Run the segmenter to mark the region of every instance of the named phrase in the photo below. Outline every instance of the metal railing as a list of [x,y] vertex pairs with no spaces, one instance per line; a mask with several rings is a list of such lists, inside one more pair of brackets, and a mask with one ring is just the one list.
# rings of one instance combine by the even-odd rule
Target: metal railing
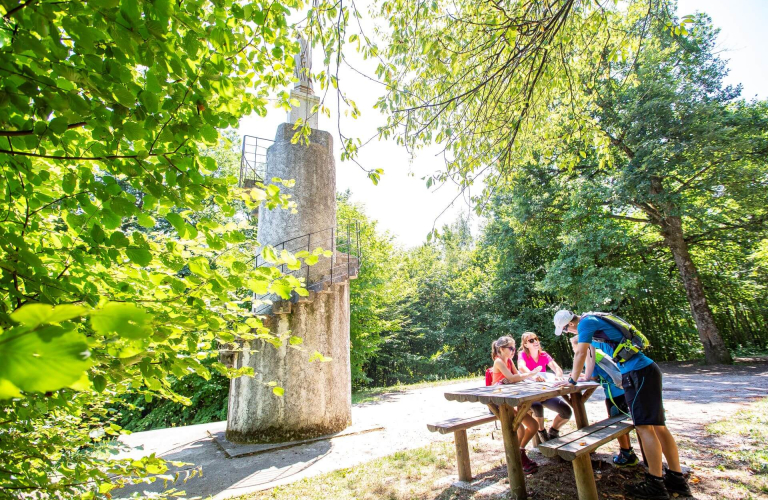
[[[348,224],[333,228],[324,229],[289,239],[273,246],[278,256],[284,250],[292,254],[305,251],[312,255],[317,248],[332,252],[330,257],[320,254],[317,262],[313,265],[306,264],[306,259],[301,259],[301,266],[296,269],[290,269],[287,264],[276,265],[264,259],[262,255],[256,257],[255,267],[277,267],[283,275],[293,276],[301,281],[304,287],[309,291],[322,291],[330,284],[342,282],[357,274],[362,260],[360,245],[360,229],[359,222],[355,221]],[[269,293],[259,295],[253,294],[253,311],[257,314],[265,314],[271,307],[271,303],[283,299],[275,294]],[[294,295],[293,300],[299,299]]]
[[241,161],[238,186],[242,188],[252,188],[258,183],[264,183],[266,172],[266,158],[267,148],[275,141],[254,136],[244,135],[243,138],[241,152]]

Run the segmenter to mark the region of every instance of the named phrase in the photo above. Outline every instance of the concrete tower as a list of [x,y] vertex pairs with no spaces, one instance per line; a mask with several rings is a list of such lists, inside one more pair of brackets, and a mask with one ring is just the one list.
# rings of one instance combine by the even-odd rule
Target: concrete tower
[[[267,150],[266,183],[275,178],[296,180],[293,188],[280,187],[296,202],[296,214],[286,210],[260,207],[257,239],[260,245],[268,245],[294,252],[319,247],[333,251],[333,258],[323,258],[314,266],[302,270],[297,276],[306,279],[311,296],[290,301],[278,301],[270,307],[255,310],[265,316],[265,322],[272,334],[282,338],[292,335],[304,339],[299,350],[285,342],[278,349],[262,340],[253,341],[234,356],[234,367],[250,366],[255,370],[254,378],[242,377],[231,380],[226,438],[230,441],[256,443],[282,442],[309,438],[340,431],[351,424],[351,376],[349,352],[349,279],[356,276],[357,260],[352,267],[350,256],[336,252],[336,185],[332,135],[318,129],[318,116],[311,110],[320,101],[313,93],[311,77],[311,55],[309,45],[301,38],[302,52],[297,56],[295,75],[299,79],[290,95],[301,103],[290,111],[287,122],[278,127],[274,144]],[[309,144],[291,144],[295,123],[300,119],[312,127]],[[308,361],[315,351],[332,359],[328,362]],[[274,381],[285,390],[284,396],[276,396],[268,383]]]

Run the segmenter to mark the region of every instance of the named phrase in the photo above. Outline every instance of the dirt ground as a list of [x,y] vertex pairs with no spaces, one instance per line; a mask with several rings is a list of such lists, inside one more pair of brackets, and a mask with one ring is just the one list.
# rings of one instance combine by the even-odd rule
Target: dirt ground
[[[304,445],[265,454],[233,459],[227,459],[209,435],[226,427],[224,422],[138,433],[121,438],[131,449],[125,456],[139,456],[155,452],[165,458],[190,463],[184,468],[201,467],[204,474],[176,487],[185,490],[190,498],[226,498],[272,488],[315,476],[356,466],[378,458],[440,442],[453,448],[453,436],[427,432],[426,423],[456,417],[476,415],[487,410],[481,404],[448,402],[443,395],[446,391],[482,385],[483,381],[479,378],[469,382],[386,394],[373,401],[353,405],[354,425],[380,425],[384,430]],[[729,417],[752,401],[768,396],[768,358],[740,359],[735,366],[702,367],[694,363],[661,363],[664,376],[664,395],[669,427],[679,440],[683,465],[692,468],[695,496],[701,500],[767,498],[764,492],[727,487],[729,481],[738,481],[738,475],[750,472],[722,467],[714,451],[725,446],[739,446],[711,436],[705,430],[706,425]],[[468,430],[472,470],[477,478],[465,489],[452,486],[457,480],[454,460],[447,460],[445,473],[439,474],[428,498],[437,500],[498,497],[503,498],[508,494],[502,437],[495,423]],[[534,450],[528,455],[541,464],[539,472],[526,480],[532,498],[575,499],[575,484],[570,464],[554,464]],[[619,471],[608,465],[617,446],[604,445],[594,457],[604,462],[595,464],[601,498],[622,498],[623,484],[641,471]],[[586,404],[590,423],[605,418],[604,396],[599,389]],[[162,484],[136,486],[120,490],[120,496],[140,491],[160,491]],[[565,432],[576,427],[568,423]]]
[[[742,358],[735,366],[702,367],[692,363],[661,363],[664,374],[664,401],[669,427],[677,438],[684,469],[689,472],[689,479],[695,498],[701,500],[727,500],[768,499],[768,477],[755,478],[756,473],[742,464],[735,464],[724,459],[717,451],[739,448],[745,444],[736,436],[712,436],[704,428],[709,424],[726,419],[749,404],[768,396],[768,358]],[[485,498],[508,498],[507,466],[502,462],[503,444],[497,423],[494,429],[479,427],[468,431],[475,479],[470,486],[457,483],[437,496],[435,500],[461,500]],[[539,464],[539,472],[525,478],[530,499],[575,499],[576,487],[571,465],[567,463],[558,463],[543,456],[535,450],[529,450],[528,455]],[[624,498],[622,485],[642,478],[643,468],[617,469],[610,465],[618,444],[610,444],[602,447],[592,457],[600,498]],[[604,407],[594,404],[602,401],[603,395],[596,393],[590,400],[587,407],[591,423],[603,418]],[[632,443],[639,456],[636,436],[632,432]],[[567,432],[576,428],[570,423],[563,428]],[[456,481],[456,477],[452,476],[444,481]]]

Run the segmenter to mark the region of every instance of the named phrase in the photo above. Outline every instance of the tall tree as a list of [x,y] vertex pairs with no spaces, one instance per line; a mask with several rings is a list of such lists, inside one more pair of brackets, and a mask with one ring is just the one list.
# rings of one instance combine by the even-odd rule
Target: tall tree
[[578,189],[581,183],[599,187],[605,203],[597,203],[602,216],[655,227],[661,244],[670,252],[679,271],[708,362],[730,362],[730,356],[717,329],[689,246],[734,232],[765,230],[765,104],[738,102],[738,89],[722,86],[725,64],[714,54],[714,32],[705,17],[687,17],[679,27],[669,13],[674,5],[668,2],[632,2],[616,7],[566,1],[548,3],[519,1],[505,4],[435,3],[421,8],[412,22],[399,15],[402,3],[384,3],[393,29],[390,65],[379,69],[392,89],[378,105],[390,113],[392,125],[403,124],[398,137],[413,148],[434,141],[444,144],[449,158],[439,180],[451,177],[468,186],[485,171],[486,197],[503,184],[514,183],[532,165],[538,165],[538,175],[563,176],[563,189]]

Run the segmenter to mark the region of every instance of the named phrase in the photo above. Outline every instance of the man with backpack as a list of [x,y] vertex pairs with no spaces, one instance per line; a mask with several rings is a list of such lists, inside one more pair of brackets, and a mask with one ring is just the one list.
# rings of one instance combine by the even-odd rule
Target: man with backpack
[[[621,415],[630,416],[629,410],[625,400],[620,371],[616,363],[604,351],[609,349],[608,345],[592,341],[592,352],[588,359],[584,374],[579,377],[578,381],[585,380],[597,380],[601,385],[604,391],[606,408],[609,417],[617,417]],[[619,454],[613,457],[613,462],[616,467],[631,467],[639,464],[639,459],[633,450],[629,434],[625,434],[617,438],[620,447]],[[579,339],[575,336],[570,339],[575,351]]]
[[[626,487],[627,493],[635,498],[666,500],[673,494],[691,496],[690,488],[682,474],[676,442],[666,426],[662,397],[662,374],[657,364],[642,352],[648,347],[647,339],[631,324],[615,315],[604,313],[585,313],[580,316],[568,310],[560,310],[554,315],[555,335],[561,335],[563,331],[577,335],[578,343],[576,344],[572,371],[569,380],[555,385],[576,384],[594,340],[603,343],[618,366],[622,376],[622,385],[625,392],[625,399],[638,435],[643,447],[649,471],[643,481]],[[662,454],[666,457],[669,468],[664,474],[662,468]]]

